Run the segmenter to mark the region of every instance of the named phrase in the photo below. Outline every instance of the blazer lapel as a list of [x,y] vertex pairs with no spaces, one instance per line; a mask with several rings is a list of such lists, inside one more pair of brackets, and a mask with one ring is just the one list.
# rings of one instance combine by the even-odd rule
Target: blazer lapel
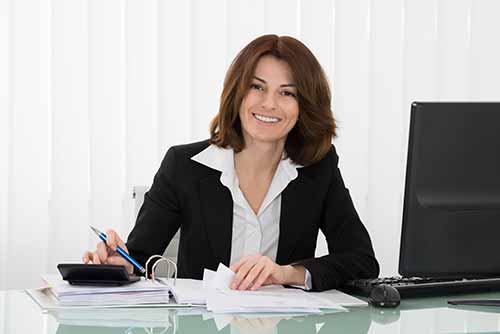
[[233,203],[231,195],[228,189],[220,183],[220,173],[216,173],[200,180],[200,196],[202,211],[205,220],[208,238],[216,256],[218,261],[223,263],[229,267],[231,252],[232,230],[233,208]]
[[305,225],[309,223],[307,215],[307,210],[302,209],[309,206],[316,200],[316,194],[313,180],[308,177],[301,177],[300,176],[289,184],[282,193],[281,203],[280,224],[280,229],[276,262],[281,265],[289,264],[290,260],[290,256],[297,245],[303,229]]

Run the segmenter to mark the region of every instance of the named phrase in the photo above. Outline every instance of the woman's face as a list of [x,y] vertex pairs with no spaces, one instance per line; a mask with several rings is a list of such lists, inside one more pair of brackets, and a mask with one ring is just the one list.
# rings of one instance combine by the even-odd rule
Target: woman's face
[[239,112],[245,143],[257,142],[284,143],[288,134],[297,122],[299,111],[297,96],[297,89],[295,84],[288,63],[271,56],[264,56],[258,61],[249,91],[243,99]]

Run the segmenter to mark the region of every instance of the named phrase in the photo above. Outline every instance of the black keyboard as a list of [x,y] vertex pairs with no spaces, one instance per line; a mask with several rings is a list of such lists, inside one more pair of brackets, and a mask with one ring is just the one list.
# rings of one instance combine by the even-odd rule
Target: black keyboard
[[404,277],[392,277],[388,278],[362,279],[349,282],[341,289],[347,292],[368,296],[374,287],[381,284],[387,284],[396,288],[399,292],[402,298],[407,297],[433,296],[462,293],[484,292],[493,291],[500,291],[500,277],[473,279],[428,278],[412,277],[408,278]]

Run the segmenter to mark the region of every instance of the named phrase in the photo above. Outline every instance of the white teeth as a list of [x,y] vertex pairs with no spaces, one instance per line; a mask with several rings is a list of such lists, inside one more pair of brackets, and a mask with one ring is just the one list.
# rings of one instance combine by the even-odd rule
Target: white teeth
[[256,118],[261,121],[269,123],[275,123],[279,121],[279,119],[278,118],[268,117],[256,114],[253,114],[255,118]]

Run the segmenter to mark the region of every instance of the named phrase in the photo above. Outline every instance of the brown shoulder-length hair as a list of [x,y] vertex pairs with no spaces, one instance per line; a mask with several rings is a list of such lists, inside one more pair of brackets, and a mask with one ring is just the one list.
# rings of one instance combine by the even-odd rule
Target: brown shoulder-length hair
[[270,55],[286,62],[290,67],[297,90],[297,95],[299,110],[298,120],[294,127],[288,134],[285,145],[286,156],[296,163],[305,166],[310,165],[322,159],[330,150],[332,138],[336,137],[336,124],[331,111],[331,94],[326,76],[320,64],[310,50],[302,43],[296,39],[288,36],[264,35],[254,40],[241,50],[230,66],[226,75],[221,96],[219,112],[212,121],[210,127],[210,143],[225,148],[229,146],[237,152],[242,151],[245,145],[239,115],[240,106],[250,87],[257,63],[262,56]]

